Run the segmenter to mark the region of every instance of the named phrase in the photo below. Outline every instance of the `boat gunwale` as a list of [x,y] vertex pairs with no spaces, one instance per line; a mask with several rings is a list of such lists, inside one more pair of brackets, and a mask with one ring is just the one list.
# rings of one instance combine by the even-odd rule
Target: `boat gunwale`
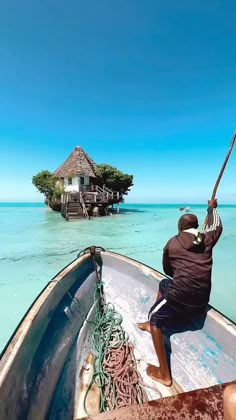
[[[64,277],[70,272],[76,269],[79,265],[90,257],[89,253],[84,255],[77,257],[56,274],[45,286],[41,291],[36,297],[16,327],[3,349],[0,355],[0,364],[1,366],[2,358],[6,357],[5,363],[0,371],[0,387],[3,382],[10,368],[12,363],[31,327],[32,323],[35,319],[39,313],[42,307],[46,300],[55,289]],[[66,285],[65,287],[65,293],[67,292]]]

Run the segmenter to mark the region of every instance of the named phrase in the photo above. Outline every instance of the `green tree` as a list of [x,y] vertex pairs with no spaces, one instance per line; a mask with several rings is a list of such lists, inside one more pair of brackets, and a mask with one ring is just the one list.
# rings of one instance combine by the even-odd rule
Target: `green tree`
[[58,200],[64,190],[60,185],[57,185],[58,178],[53,175],[50,171],[46,170],[42,170],[37,174],[32,177],[32,181],[33,185],[37,188],[37,190],[45,196],[47,202],[54,201]]
[[123,194],[127,194],[129,190],[129,189],[133,184],[133,175],[129,175],[122,172],[116,168],[110,165],[106,164],[100,164],[96,166],[96,174],[98,178],[100,186],[105,185],[112,190],[121,192]]

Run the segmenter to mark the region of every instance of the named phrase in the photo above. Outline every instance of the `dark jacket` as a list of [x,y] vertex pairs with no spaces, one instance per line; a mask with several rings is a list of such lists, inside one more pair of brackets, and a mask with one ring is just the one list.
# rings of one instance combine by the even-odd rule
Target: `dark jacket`
[[169,303],[175,306],[175,304],[188,310],[196,310],[204,306],[208,303],[211,289],[212,255],[212,249],[217,242],[223,230],[220,218],[215,208],[208,207],[208,227],[204,233],[200,233],[196,236],[191,233],[183,231],[168,241],[164,249],[163,256],[163,268],[166,274],[174,278],[167,292],[166,298]]

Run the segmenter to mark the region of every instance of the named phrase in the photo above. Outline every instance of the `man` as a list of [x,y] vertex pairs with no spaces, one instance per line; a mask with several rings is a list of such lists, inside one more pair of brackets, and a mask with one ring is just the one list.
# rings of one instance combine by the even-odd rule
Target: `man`
[[224,420],[236,420],[236,384],[231,384],[225,388],[223,396],[224,410]]
[[203,313],[209,301],[211,288],[212,256],[212,249],[217,242],[222,232],[222,226],[221,221],[216,209],[217,205],[217,200],[208,201],[208,227],[204,233],[198,233],[198,220],[196,216],[192,214],[185,214],[179,219],[178,226],[179,233],[168,241],[163,252],[163,268],[166,274],[173,279],[167,278],[162,280],[159,285],[159,291],[157,296],[157,300],[150,310],[149,315],[149,321],[143,323],[139,323],[138,327],[143,330],[151,333],[153,342],[159,362],[160,368],[153,365],[148,365],[147,370],[147,374],[153,379],[162,383],[167,386],[172,385],[172,380],[168,365],[163,342],[163,327],[170,328],[176,325],[179,325],[187,319],[191,320],[198,314]]

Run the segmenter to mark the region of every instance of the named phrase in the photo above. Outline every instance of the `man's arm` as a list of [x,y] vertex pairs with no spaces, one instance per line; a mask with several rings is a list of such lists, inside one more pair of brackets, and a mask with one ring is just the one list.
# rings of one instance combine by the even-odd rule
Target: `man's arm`
[[163,262],[162,260],[163,265],[163,269],[166,275],[173,277],[173,270],[171,266],[169,255],[169,251],[168,244],[169,244],[168,242],[164,248],[163,253]]
[[212,247],[216,244],[221,235],[223,228],[220,217],[216,209],[217,205],[217,200],[213,200],[208,202],[208,214],[207,218],[208,220],[208,224],[205,233],[207,241],[209,242]]

